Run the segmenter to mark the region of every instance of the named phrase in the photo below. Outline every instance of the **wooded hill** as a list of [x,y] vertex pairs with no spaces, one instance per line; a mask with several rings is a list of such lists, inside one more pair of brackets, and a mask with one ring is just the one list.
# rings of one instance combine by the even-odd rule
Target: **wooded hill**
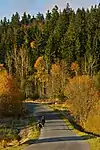
[[[86,10],[84,8],[80,9],[78,8],[76,12],[67,4],[63,11],[59,11],[57,6],[54,7],[51,12],[48,9],[45,19],[42,13],[38,13],[36,17],[30,15],[25,12],[21,18],[17,12],[11,16],[11,20],[9,20],[5,17],[0,23],[0,60],[1,66],[0,70],[1,77],[6,75],[4,82],[7,83],[8,88],[8,82],[10,80],[11,87],[14,87],[11,76],[16,80],[17,86],[24,95],[25,98],[31,97],[34,98],[57,98],[61,101],[70,100],[73,106],[72,110],[76,119],[81,125],[86,126],[90,130],[96,133],[100,133],[99,122],[100,124],[100,112],[97,110],[100,110],[100,58],[100,5],[91,6],[91,8]],[[87,120],[90,123],[93,122],[91,129],[89,124],[85,124]],[[9,87],[10,94],[8,98],[11,98],[11,91]],[[6,67],[7,72],[3,71]],[[0,82],[2,82],[2,78],[0,78]],[[3,88],[4,85],[0,84]],[[19,97],[20,93],[16,96]],[[14,92],[16,91],[12,88]],[[17,95],[15,93],[14,97]],[[0,98],[2,99],[2,94]],[[5,101],[6,103],[7,96]],[[8,79],[6,82],[6,78]],[[19,92],[19,90],[15,89]],[[97,121],[97,123],[94,122]]]

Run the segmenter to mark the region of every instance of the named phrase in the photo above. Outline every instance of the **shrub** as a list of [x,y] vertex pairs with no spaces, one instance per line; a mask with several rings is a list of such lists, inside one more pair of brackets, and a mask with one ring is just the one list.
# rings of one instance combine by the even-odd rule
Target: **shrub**
[[96,103],[95,104],[93,107],[93,108],[89,114],[89,115],[86,122],[85,127],[88,131],[95,133],[100,135],[100,100]]

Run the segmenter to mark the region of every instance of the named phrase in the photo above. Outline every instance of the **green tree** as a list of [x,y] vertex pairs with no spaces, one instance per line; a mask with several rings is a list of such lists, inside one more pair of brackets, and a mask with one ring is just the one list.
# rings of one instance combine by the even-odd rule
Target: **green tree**
[[69,65],[70,66],[72,62],[76,60],[76,54],[75,56],[76,51],[75,53],[76,49],[75,50],[76,46],[76,34],[74,25],[75,19],[75,15],[73,12],[73,17],[71,18],[70,23],[68,27],[68,29],[64,36],[64,38],[62,42],[61,48],[62,54],[62,58],[66,60]]

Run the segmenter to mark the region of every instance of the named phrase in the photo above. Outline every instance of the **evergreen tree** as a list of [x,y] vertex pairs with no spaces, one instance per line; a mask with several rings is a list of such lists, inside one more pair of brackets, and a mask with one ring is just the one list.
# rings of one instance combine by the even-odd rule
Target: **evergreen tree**
[[21,27],[19,26],[20,24],[20,17],[18,13],[16,12],[15,16],[13,13],[11,20],[11,23],[13,27],[18,28],[16,27]]
[[71,18],[70,23],[68,27],[68,29],[64,36],[64,39],[62,40],[61,47],[62,58],[66,60],[69,65],[72,65],[70,64],[76,60],[76,54],[75,56],[76,50],[76,34],[74,25],[75,19],[75,15],[73,12],[73,17]]

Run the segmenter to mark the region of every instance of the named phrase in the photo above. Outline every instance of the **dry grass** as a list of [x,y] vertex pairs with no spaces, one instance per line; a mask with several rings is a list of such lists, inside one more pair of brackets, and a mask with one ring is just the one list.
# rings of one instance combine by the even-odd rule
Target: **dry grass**
[[100,150],[100,138],[96,138],[92,139],[89,139],[90,149],[93,150]]

